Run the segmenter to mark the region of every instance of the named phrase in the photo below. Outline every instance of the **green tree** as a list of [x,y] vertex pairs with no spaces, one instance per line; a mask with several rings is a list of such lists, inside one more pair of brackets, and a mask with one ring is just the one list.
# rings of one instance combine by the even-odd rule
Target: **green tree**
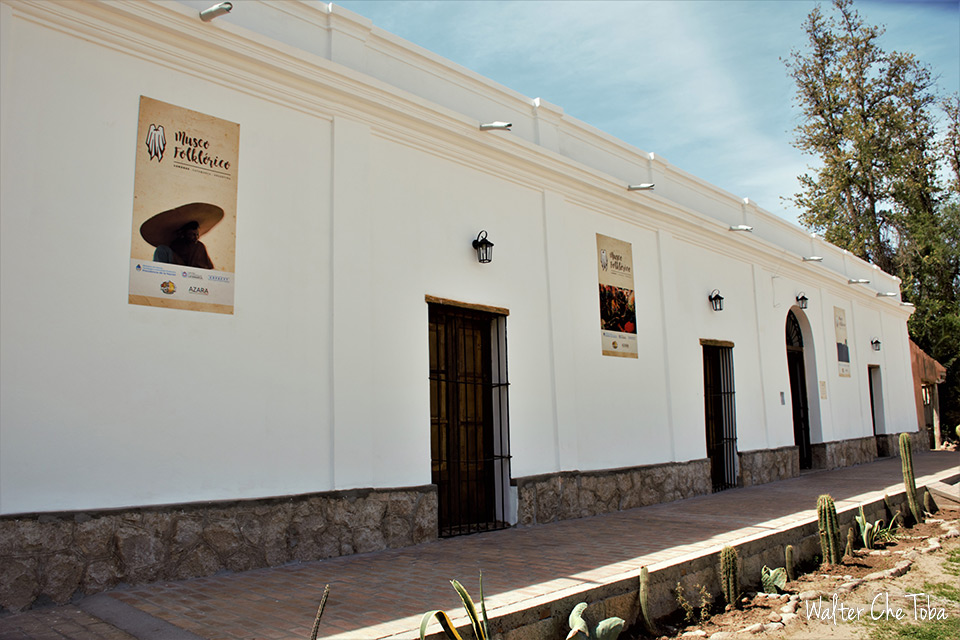
[[948,368],[948,380],[941,388],[941,405],[946,425],[960,423],[960,197],[960,99],[939,100],[933,74],[911,54],[884,51],[880,44],[883,28],[866,23],[853,7],[853,0],[833,0],[833,10],[828,17],[818,6],[809,15],[804,25],[808,38],[806,49],[795,51],[785,63],[797,86],[797,102],[803,117],[796,131],[795,147],[817,158],[819,164],[800,177],[801,191],[792,199],[802,210],[800,222],[833,243],[901,278],[903,299],[917,305],[908,325],[913,341]]

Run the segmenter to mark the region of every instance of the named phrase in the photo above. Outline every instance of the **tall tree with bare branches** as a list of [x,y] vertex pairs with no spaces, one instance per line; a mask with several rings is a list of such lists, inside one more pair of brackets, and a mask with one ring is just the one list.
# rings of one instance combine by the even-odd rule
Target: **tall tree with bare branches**
[[955,96],[943,101],[937,94],[936,82],[929,69],[909,53],[884,51],[880,43],[884,28],[866,23],[854,8],[852,0],[834,0],[829,16],[818,6],[808,16],[804,26],[808,38],[805,49],[794,51],[785,63],[797,86],[796,102],[803,116],[796,130],[795,146],[816,159],[816,165],[799,178],[801,189],[792,199],[802,210],[800,222],[833,243],[901,278],[902,297],[918,307],[908,324],[913,340],[948,368],[948,379],[941,397],[948,425],[960,422],[960,134],[960,100]]

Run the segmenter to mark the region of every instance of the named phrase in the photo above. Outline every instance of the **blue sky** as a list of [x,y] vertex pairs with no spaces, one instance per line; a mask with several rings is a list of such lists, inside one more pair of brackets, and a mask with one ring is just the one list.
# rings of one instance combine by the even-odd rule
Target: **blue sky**
[[[804,0],[510,1],[468,1],[346,0],[334,3],[371,19],[373,24],[532,98],[539,97],[563,108],[565,112],[646,151],[653,152],[681,168],[789,220],[796,221],[797,209],[781,199],[798,191],[797,176],[816,161],[791,147],[798,114],[793,104],[794,86],[781,60],[805,45],[804,20],[816,4],[829,11],[830,3]],[[913,53],[939,77],[939,89],[946,94],[960,92],[960,0],[935,1],[875,0],[857,2],[855,7],[868,23],[886,26],[882,47]]]

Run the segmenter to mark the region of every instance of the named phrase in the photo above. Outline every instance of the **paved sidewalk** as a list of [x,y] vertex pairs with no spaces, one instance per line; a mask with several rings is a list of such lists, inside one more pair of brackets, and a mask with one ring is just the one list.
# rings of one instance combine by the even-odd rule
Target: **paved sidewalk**
[[[850,468],[806,473],[798,478],[595,517],[448,539],[401,549],[176,582],[163,582],[100,594],[71,605],[39,609],[0,618],[0,639],[143,640],[307,640],[324,584],[331,584],[331,592],[320,628],[320,637],[341,639],[414,638],[423,612],[439,608],[460,616],[460,605],[448,579],[458,578],[476,598],[478,573],[482,569],[489,616],[559,597],[560,592],[602,584],[631,573],[637,574],[642,566],[702,555],[723,545],[775,531],[815,517],[816,497],[830,492],[840,509],[903,490],[900,459],[890,458]],[[917,484],[960,477],[960,453],[927,452],[914,454]]]

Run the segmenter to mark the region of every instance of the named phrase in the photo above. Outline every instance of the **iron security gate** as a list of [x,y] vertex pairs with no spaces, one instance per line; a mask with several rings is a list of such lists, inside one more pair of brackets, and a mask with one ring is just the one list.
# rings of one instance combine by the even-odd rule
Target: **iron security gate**
[[440,304],[430,304],[429,311],[431,420],[432,482],[438,486],[439,511],[439,536],[447,537],[508,527],[507,498],[510,482],[505,316],[478,310]]
[[703,344],[705,409],[707,453],[711,463],[711,475],[714,492],[738,486],[738,468],[732,347]]

